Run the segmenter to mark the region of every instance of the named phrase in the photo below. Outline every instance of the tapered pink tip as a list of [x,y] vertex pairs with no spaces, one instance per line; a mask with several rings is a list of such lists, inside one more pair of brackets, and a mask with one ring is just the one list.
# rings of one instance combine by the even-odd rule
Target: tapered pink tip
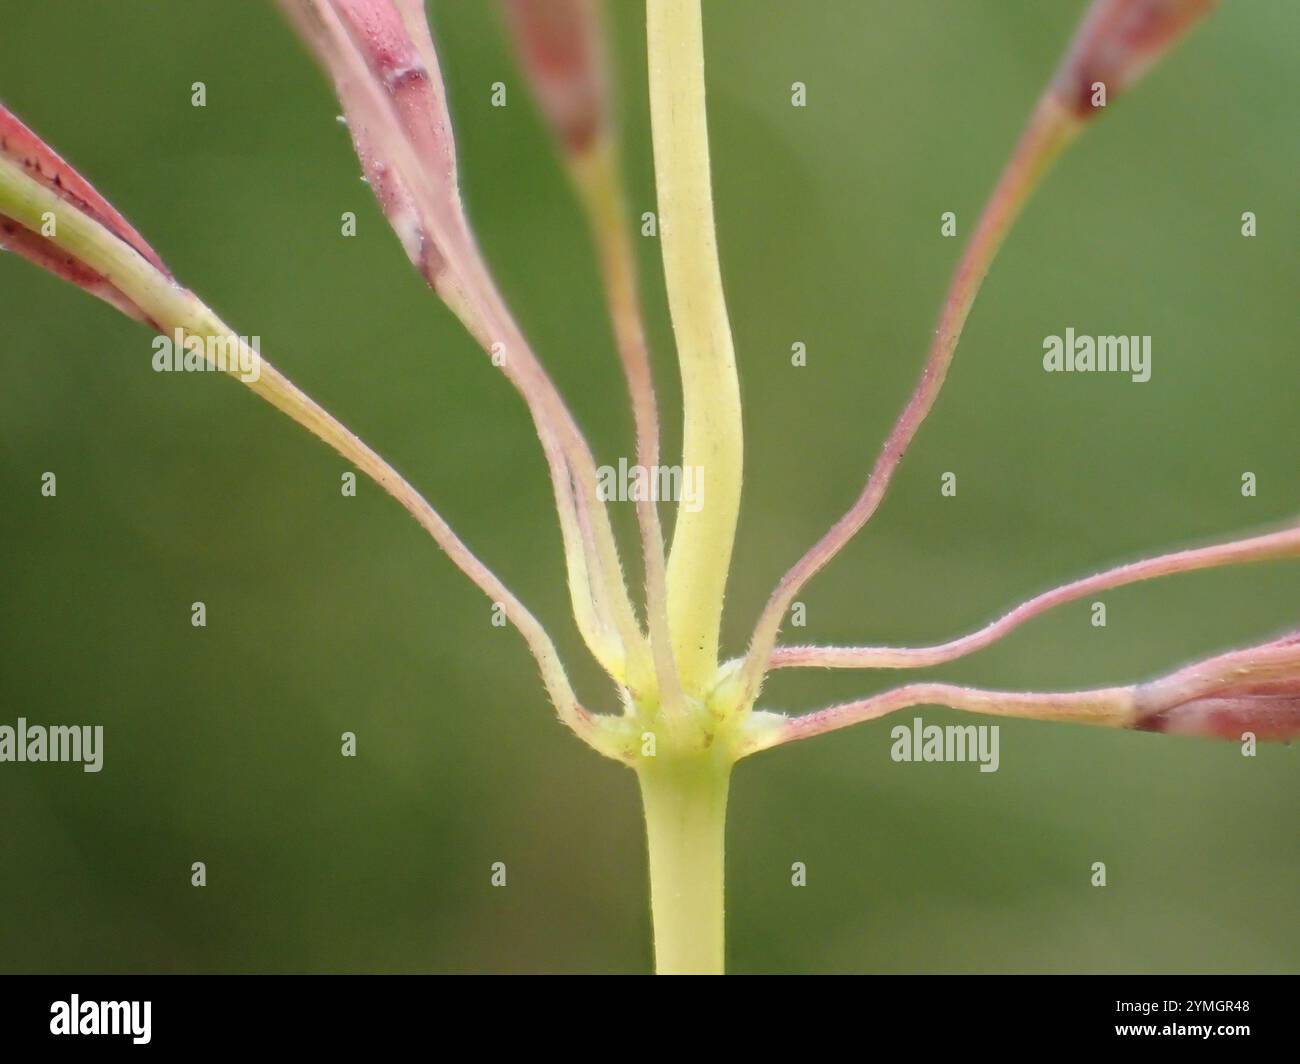
[[[84,178],[5,106],[0,103],[0,156],[20,166],[32,180],[44,186],[74,210],[91,218],[133,248],[162,274],[171,276],[161,259],[139,234]],[[61,248],[52,240],[13,218],[0,214],[0,245],[104,300],[131,317],[146,321],[146,315],[99,273]]]
[[1152,63],[1177,42],[1194,23],[1214,6],[1217,0],[1096,0],[1079,28],[1053,83],[1053,91],[1063,104],[1079,118],[1090,118],[1138,79]]
[[566,152],[582,155],[598,140],[606,123],[607,89],[600,26],[600,14],[594,0],[502,0],[506,22],[542,113]]
[[1137,689],[1137,729],[1166,733],[1238,739],[1249,733],[1261,740],[1288,741],[1300,737],[1300,633],[1293,633],[1280,639],[1255,647],[1234,651],[1199,662]]

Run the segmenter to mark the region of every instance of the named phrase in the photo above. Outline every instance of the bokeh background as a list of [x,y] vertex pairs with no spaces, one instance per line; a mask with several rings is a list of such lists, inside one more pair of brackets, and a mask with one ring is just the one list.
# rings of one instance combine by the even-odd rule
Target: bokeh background
[[[553,720],[524,646],[403,512],[369,483],[341,498],[341,460],[227,378],[152,373],[149,332],[8,255],[0,263],[0,720],[106,725],[105,767],[0,765],[0,968],[16,972],[646,971],[651,963],[643,839],[633,776],[590,753]],[[1300,510],[1297,431],[1296,6],[1288,0],[1229,3],[1082,139],[1037,195],[987,281],[943,395],[876,521],[808,591],[806,640],[934,641],[964,632],[1041,589],[1119,561],[1279,523]],[[203,298],[410,477],[554,631],[585,700],[612,709],[615,693],[584,654],[569,617],[550,489],[524,407],[411,270],[371,199],[325,83],[268,3],[50,0],[4,6],[0,96],[92,179]],[[756,758],[737,769],[729,830],[729,963],[735,971],[1295,971],[1300,964],[1300,765],[1295,748],[1267,747],[1248,760],[1234,744],[1005,722],[999,770],[891,763],[887,725],[866,726]],[[939,237],[939,213],[954,210],[965,235],[1085,4],[1014,0],[707,3],[709,105],[721,251],[746,405],[747,482],[724,636],[736,653],[774,581],[854,496],[917,371],[960,241]],[[432,4],[459,137],[463,183],[482,242],[523,324],[606,462],[631,452],[630,421],[586,232],[502,36],[493,4]],[[1300,566],[1276,564],[1184,576],[1108,594],[1109,626],[1090,627],[1087,602],[1060,609],[978,656],[924,674],[991,686],[1063,688],[1131,681],[1297,624]],[[653,209],[641,4],[616,0],[612,24],[633,211]],[[1152,381],[1043,374],[1040,343],[1063,329],[1153,335]],[[638,243],[670,453],[679,441],[678,389],[655,241]],[[780,674],[765,702],[791,711],[873,691],[898,676]],[[636,542],[630,505],[617,514],[629,553]],[[342,731],[358,733],[360,757],[340,757]],[[940,473],[958,473],[958,497],[940,498]],[[342,211],[358,212],[359,235],[340,237]],[[193,600],[207,603],[208,628],[190,627]],[[794,80],[808,83],[808,107],[789,106]],[[1259,236],[1240,236],[1242,211],[1257,212]],[[207,862],[208,887],[189,886],[194,860]],[[38,493],[45,470],[58,473],[57,499]],[[794,860],[807,863],[808,887],[789,886]],[[193,81],[207,83],[208,107],[190,107]],[[496,860],[507,862],[508,888],[488,884]],[[508,107],[488,105],[496,80],[508,84]],[[791,368],[792,342],[807,343],[808,366]],[[1239,494],[1244,470],[1258,475],[1258,497]],[[1110,885],[1088,883],[1100,859]]]

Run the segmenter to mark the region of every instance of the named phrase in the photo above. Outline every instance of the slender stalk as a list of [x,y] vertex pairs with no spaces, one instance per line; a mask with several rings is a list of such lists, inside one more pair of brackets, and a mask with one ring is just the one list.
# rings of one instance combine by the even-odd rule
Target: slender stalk
[[1046,169],[1079,128],[1078,121],[1049,94],[1040,102],[995,189],[953,277],[920,380],[887,439],[864,488],[853,505],[782,578],[760,616],[741,675],[742,691],[747,702],[757,695],[785,613],[803,586],[840,551],[876,511],[902,458],[938,396],[950,366],[967,316],[990,266],[1009,229]]
[[707,688],[717,669],[720,619],[739,510],[743,456],[743,442],[738,378],[717,253],[712,198],[705,93],[702,21],[699,0],[648,0],[647,35],[652,135],[665,281],[681,371],[684,407],[683,466],[703,472],[704,504],[694,513],[679,504],[668,566],[668,610],[677,665],[684,689],[698,694]]
[[[375,194],[416,267],[485,350],[504,354],[498,365],[528,405],[547,459],[564,538],[573,610],[584,640],[608,673],[634,690],[646,688],[650,675],[649,654],[626,589],[609,516],[596,494],[596,467],[589,446],[560,395],[516,325],[473,238],[458,187],[454,139],[432,39],[415,2],[393,7],[378,0],[280,0],[280,6],[329,72],[347,115],[354,143]],[[585,527],[591,535],[585,544],[580,530]]]
[[638,769],[647,829],[656,968],[658,974],[723,974],[725,959],[724,890],[725,823],[731,759],[715,749],[698,756],[643,758]]
[[921,647],[868,647],[796,646],[775,648],[769,663],[771,669],[797,667],[854,668],[919,668],[952,661],[993,644],[1034,617],[1052,608],[1099,592],[1173,574],[1286,557],[1300,557],[1300,525],[1288,529],[1236,541],[1171,553],[1123,565],[1060,586],[1030,599],[983,628],[947,643]]
[[[545,686],[561,719],[596,750],[620,758],[596,720],[577,700],[554,645],[544,628],[499,578],[470,551],[433,507],[386,461],[263,358],[257,380],[244,381],[250,389],[342,455],[372,479],[408,511],[462,571],[494,601],[501,603],[508,619],[519,630],[537,662]],[[217,337],[242,348],[243,342],[213,311],[125,241],[33,179],[17,164],[0,156],[0,213],[36,232],[46,211],[57,217],[56,235],[49,240],[103,277],[163,333],[180,330],[184,337]]]
[[879,718],[913,705],[937,705],[981,714],[1239,740],[1249,734],[1261,740],[1292,742],[1300,733],[1300,632],[1294,631],[1273,640],[1200,660],[1158,679],[1134,685],[1069,692],[1012,692],[984,690],[943,683],[916,683],[793,718],[767,712],[752,713],[742,725],[741,738],[734,748],[738,757]]
[[586,571],[592,575],[588,589],[600,615],[608,617],[622,647],[622,669],[608,671],[640,697],[652,683],[653,669],[648,646],[639,626],[627,589],[607,507],[598,497],[596,465],[590,447],[555,387],[531,349],[499,291],[477,246],[467,239],[457,257],[468,290],[487,331],[477,339],[488,349],[495,341],[504,344],[508,359],[520,363],[526,380],[532,382],[524,393],[541,396],[538,406],[529,405],[542,443],[552,432],[565,457],[579,524],[587,529],[591,539],[585,557]]
[[[530,0],[501,0],[504,19],[536,101],[570,175],[597,248],[606,299],[634,415],[637,464],[653,476],[661,454],[659,417],[637,286],[635,259],[627,227],[627,214],[618,137],[612,110],[603,5],[595,0],[550,0],[542,5]],[[645,611],[660,705],[669,716],[682,716],[684,702],[673,654],[667,612],[666,555],[657,501],[648,491],[635,501],[645,575]]]
[[1055,692],[1047,693],[990,691],[942,683],[919,683],[904,686],[867,698],[839,704],[811,713],[787,719],[776,728],[764,719],[762,728],[740,747],[741,757],[787,743],[820,735],[885,716],[898,710],[917,705],[936,705],[988,715],[1089,724],[1120,728],[1133,726],[1137,718],[1133,687],[1116,687],[1077,692]]
[[[634,254],[626,229],[621,174],[616,145],[606,138],[569,162],[597,246],[612,325],[630,395],[635,426],[637,462],[653,479],[660,460],[660,423],[637,286]],[[668,618],[666,556],[657,499],[648,497],[637,500],[636,507],[645,570],[646,614],[661,705],[671,714],[683,711],[683,697],[672,645]]]
[[1056,73],[1038,103],[986,207],[950,285],[922,376],[887,440],[862,493],[852,507],[783,577],[760,617],[738,681],[743,704],[751,705],[759,690],[785,613],[804,584],[837,554],[875,512],[900,461],[940,391],[967,316],[987,272],[1008,231],[1051,162],[1101,110],[1098,104],[1123,92],[1213,6],[1213,0],[1094,0]]

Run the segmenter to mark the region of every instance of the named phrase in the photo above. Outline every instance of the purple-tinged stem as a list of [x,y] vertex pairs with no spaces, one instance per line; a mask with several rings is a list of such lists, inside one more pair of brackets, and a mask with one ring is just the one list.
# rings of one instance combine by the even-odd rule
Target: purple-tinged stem
[[[143,318],[164,334],[180,334],[186,341],[219,338],[225,348],[237,347],[240,354],[221,367],[242,380],[254,392],[339,453],[376,482],[412,515],[463,573],[504,610],[537,661],[543,682],[562,720],[598,750],[617,757],[617,750],[605,743],[596,719],[577,701],[555,647],[545,629],[500,579],[467,548],[444,519],[391,465],[269,363],[254,353],[195,295],[177,283],[148,245],[79,178],[71,182],[71,170],[62,171],[59,182],[44,182],[19,160],[0,152],[0,219],[10,219],[31,232],[39,229],[42,217],[53,215],[57,223],[48,243],[70,261],[99,278]],[[240,367],[254,363],[260,368],[256,379],[242,379]],[[212,346],[203,343],[204,356],[215,365]],[[66,271],[53,271],[66,278]]]
[[918,705],[935,705],[994,716],[1089,724],[1120,728],[1132,726],[1136,719],[1133,687],[1118,687],[1061,693],[1005,692],[984,690],[943,683],[917,683],[903,686],[868,698],[835,705],[822,710],[788,719],[778,727],[765,729],[739,749],[742,757],[783,744],[813,737],[883,717],[896,711]]
[[[598,145],[593,155],[574,161],[575,177],[581,189],[599,251],[611,321],[630,396],[635,426],[637,462],[653,479],[660,461],[660,423],[638,292],[634,257],[626,230],[618,167],[613,146]],[[670,714],[681,709],[683,697],[668,624],[665,544],[657,502],[649,491],[636,505],[646,583],[646,613],[661,701]]]
[[1233,740],[1291,741],[1300,736],[1300,632],[1292,632],[1269,642],[1203,659],[1156,680],[1141,684],[1062,693],[996,692],[941,683],[916,683],[790,719],[767,713],[749,718],[750,730],[739,748],[740,756],[873,720],[910,706],[928,704],[989,715],[1086,724]]
[[[634,687],[645,685],[645,646],[625,587],[609,517],[596,495],[595,462],[577,424],[513,320],[472,237],[457,186],[454,141],[432,40],[417,5],[386,0],[280,0],[281,7],[329,71],[347,115],[358,154],[381,204],[413,262],[484,349],[505,355],[497,363],[528,405],[549,466],[564,537],[573,607],[585,640],[606,669]],[[578,530],[590,526],[595,552],[587,551]],[[602,616],[616,622],[611,630],[597,622]]]
[[783,577],[760,616],[741,676],[746,699],[750,701],[759,689],[784,615],[803,586],[842,549],[876,511],[903,456],[939,394],[965,322],[978,290],[1005,236],[1042,174],[1080,126],[1050,95],[1040,102],[992,195],[964,253],[948,291],[921,378],[890,433],[865,486],[855,503]]
[[983,628],[947,643],[921,647],[859,647],[799,646],[775,648],[769,663],[771,669],[801,667],[848,668],[919,668],[951,661],[989,646],[1043,612],[1096,593],[1168,575],[1279,558],[1300,557],[1300,525],[1285,530],[1231,542],[1176,552],[1122,565],[1058,587],[1030,599]]
[[841,549],[875,512],[898,464],[938,395],[974,298],[1005,235],[1049,164],[1089,120],[1125,91],[1213,5],[1213,0],[1095,0],[1079,27],[1057,71],[1038,104],[980,220],[950,286],[920,382],[891,433],[861,495],[847,513],[785,575],[760,616],[740,678],[742,696],[751,701],[757,695],[785,613],[803,585]]
[[[596,0],[501,0],[504,20],[539,108],[555,140],[576,189],[597,247],[607,303],[634,416],[637,465],[653,474],[660,457],[660,423],[637,285],[635,259],[626,226],[626,209],[617,135],[610,114],[610,84],[602,11]],[[645,572],[647,621],[660,701],[670,713],[681,711],[683,698],[672,649],[667,610],[666,554],[657,500],[649,497],[637,499],[636,510]]]

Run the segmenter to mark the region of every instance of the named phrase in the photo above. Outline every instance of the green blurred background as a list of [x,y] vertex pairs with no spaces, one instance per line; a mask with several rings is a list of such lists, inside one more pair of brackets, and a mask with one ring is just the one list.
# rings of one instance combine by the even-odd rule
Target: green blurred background
[[[521,640],[489,624],[489,606],[400,509],[369,483],[341,498],[342,461],[227,378],[152,373],[148,331],[8,255],[0,263],[1,722],[104,723],[106,767],[0,765],[0,969],[27,971],[645,971],[651,963],[643,837],[633,776],[590,753],[554,721]],[[960,634],[1052,583],[1135,557],[1276,523],[1297,512],[1297,11],[1291,0],[1230,2],[1081,140],[1033,201],[983,289],[945,392],[876,521],[806,593],[808,640],[929,642]],[[268,3],[50,0],[5,7],[0,95],[135,223],[183,280],[407,475],[553,630],[586,701],[612,708],[613,690],[586,658],[571,623],[545,469],[523,406],[410,268],[368,193],[326,85]],[[1265,747],[1253,761],[1230,744],[1014,722],[1002,725],[1001,769],[891,763],[887,725],[867,726],[759,757],[737,769],[729,830],[729,963],[735,971],[1295,971],[1300,964],[1300,769],[1295,748]],[[720,245],[746,405],[747,482],[724,636],[734,654],[776,578],[852,499],[917,371],[960,241],[939,237],[939,213],[952,209],[967,234],[1031,105],[1074,29],[1081,1],[706,3],[706,42]],[[630,453],[630,419],[585,230],[502,36],[493,4],[433,4],[472,216],[504,290],[605,462]],[[978,656],[923,674],[991,686],[1067,688],[1140,679],[1296,624],[1300,566],[1276,564],[1182,577],[1108,594],[1109,627],[1090,627],[1087,602],[1060,609]],[[633,211],[653,209],[641,4],[618,0],[612,24]],[[1153,380],[1043,374],[1041,338],[1065,330],[1153,335]],[[655,241],[638,242],[669,452],[680,438],[679,397]],[[765,702],[792,711],[871,691],[900,677],[814,673],[776,677]],[[360,757],[339,756],[342,731],[358,733]],[[940,498],[940,473],[958,472],[958,497]],[[630,553],[635,529],[628,505],[616,517]],[[1089,886],[1091,862],[1107,862],[1109,886]],[[358,212],[358,236],[339,236],[342,211]],[[1243,210],[1257,212],[1259,236],[1238,234]],[[789,106],[794,80],[808,83],[808,107]],[[1258,474],[1258,498],[1240,496],[1243,470]],[[791,862],[807,863],[808,887],[790,887]],[[38,494],[45,470],[58,473],[57,499]],[[193,600],[207,603],[207,629],[188,623]],[[189,886],[194,860],[207,862],[208,887]],[[790,367],[792,342],[807,343],[808,367]],[[207,108],[189,106],[193,81],[207,83]],[[507,862],[508,888],[488,884],[496,860]],[[508,107],[488,105],[496,80],[508,84]]]

